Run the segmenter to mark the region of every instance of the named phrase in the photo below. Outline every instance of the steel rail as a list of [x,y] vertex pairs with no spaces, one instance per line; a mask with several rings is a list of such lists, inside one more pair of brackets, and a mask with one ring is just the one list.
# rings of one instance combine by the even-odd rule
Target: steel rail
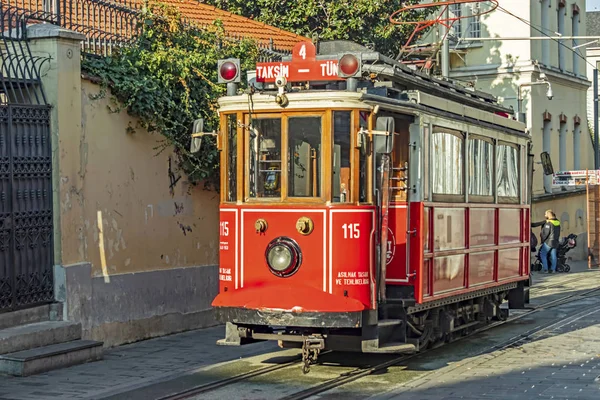
[[[293,394],[282,398],[281,400],[303,400],[339,387],[357,380],[405,361],[430,352],[444,346],[440,346],[408,356],[403,356],[365,369],[352,371],[341,376],[330,380],[316,386]],[[591,293],[600,291],[600,287],[583,293],[566,296],[535,308],[527,312],[508,319],[487,325],[474,331],[470,334],[456,339],[450,343],[454,343],[490,329],[512,322],[537,312],[576,301],[575,297],[582,298]],[[536,328],[500,344],[502,347],[495,345],[485,350],[484,352],[490,349],[504,349],[525,340],[533,335],[556,325],[556,320],[550,323]],[[595,304],[586,308],[567,319],[567,323],[575,318],[585,314],[590,308],[599,307]]]
[[[303,400],[339,387],[418,356],[428,353],[445,346],[437,346],[415,354],[401,356],[380,364],[371,367],[361,368],[345,373],[338,377],[324,382],[308,389],[283,397],[282,400]],[[178,392],[161,397],[155,400],[182,400],[191,398],[195,396],[259,376],[267,374],[291,367],[302,362],[301,358],[300,357],[286,363],[267,367],[234,376],[206,384],[200,385]],[[505,320],[492,323],[475,330],[470,334],[457,338],[449,343],[454,343],[472,337],[472,336],[505,324],[510,323],[540,311],[570,303],[600,290],[600,287],[581,293],[577,293],[562,297]],[[515,344],[540,331],[556,325],[556,321],[520,335],[513,340]],[[499,348],[497,346],[509,347],[511,343],[504,342],[499,345],[493,345],[491,349]],[[570,317],[569,320],[595,306],[593,305]],[[325,351],[321,355],[330,353],[333,351]]]
[[[207,392],[216,390],[216,389],[258,376],[284,369],[302,363],[302,357],[297,357],[293,360],[285,363],[267,367],[234,376],[206,384],[195,386],[186,390],[164,396],[155,400],[179,400],[186,399]],[[323,355],[330,353],[332,351],[326,351],[320,354]]]

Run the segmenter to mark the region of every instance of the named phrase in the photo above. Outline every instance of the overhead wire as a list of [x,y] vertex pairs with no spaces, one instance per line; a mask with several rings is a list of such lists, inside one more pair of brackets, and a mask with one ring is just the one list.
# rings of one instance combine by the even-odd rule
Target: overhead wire
[[588,61],[586,57],[581,54],[574,49],[565,44],[561,39],[556,39],[552,37],[541,29],[534,24],[527,20],[523,18],[518,16],[506,9],[501,6],[498,6],[498,9],[503,12],[519,20],[538,32],[556,42],[561,46],[562,46],[574,53],[580,58],[584,60],[587,64],[594,68],[597,68],[592,63]]

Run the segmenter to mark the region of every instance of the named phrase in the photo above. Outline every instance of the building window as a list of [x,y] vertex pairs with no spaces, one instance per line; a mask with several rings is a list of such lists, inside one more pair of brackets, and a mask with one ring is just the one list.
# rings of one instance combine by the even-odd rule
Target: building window
[[559,167],[560,171],[567,171],[566,161],[566,157],[567,135],[567,126],[566,122],[561,122],[559,132]]
[[[543,136],[542,151],[551,154],[551,121],[545,119],[543,127]],[[548,176],[544,175],[544,188],[546,193],[552,193],[552,176],[548,175]]]
[[462,134],[446,132],[438,128],[431,136],[431,142],[432,150],[431,154],[432,164],[432,172],[431,170],[434,199],[436,195],[464,195],[463,180],[464,157],[463,150],[463,139]]
[[481,18],[478,14],[482,11],[481,10],[478,2],[471,8],[471,13],[472,17],[469,20],[469,27],[468,31],[471,38],[481,38]]
[[[560,2],[557,12],[557,21],[558,31],[559,35],[565,35],[565,13],[566,11],[564,6],[561,6]],[[558,50],[558,66],[560,70],[565,70],[565,45],[563,40],[557,40]]]
[[[462,17],[462,11],[461,4],[451,4],[449,10],[451,15],[449,16],[452,18],[458,18]],[[462,21],[463,20],[459,19],[453,22],[453,30],[452,34],[458,39],[462,38]]]
[[579,170],[581,166],[580,165],[580,154],[581,156],[580,147],[580,143],[581,131],[580,124],[575,124],[573,134],[573,149],[574,155],[573,153],[574,161],[574,170]]
[[517,147],[509,145],[501,144],[497,146],[496,157],[496,171],[497,191],[498,197],[512,198],[518,200],[519,194],[519,152]]
[[482,139],[470,138],[468,142],[467,154],[471,161],[468,163],[469,175],[468,183],[470,200],[475,200],[473,196],[481,197],[482,201],[486,197],[493,202],[493,171],[494,167],[493,162],[494,157],[493,153],[494,149],[493,143]]
[[[547,34],[551,34],[549,27],[549,14],[550,0],[541,0],[541,21],[542,31]],[[549,40],[540,40],[541,44],[542,55],[541,59],[543,64],[547,66],[550,65],[550,55]]]
[[[573,60],[573,72],[576,76],[580,74],[580,63],[581,55],[580,48],[574,48],[578,45],[578,41],[574,38],[572,42],[573,48],[572,54]],[[572,36],[579,36],[579,30],[580,18],[578,13],[574,13],[572,17]]]

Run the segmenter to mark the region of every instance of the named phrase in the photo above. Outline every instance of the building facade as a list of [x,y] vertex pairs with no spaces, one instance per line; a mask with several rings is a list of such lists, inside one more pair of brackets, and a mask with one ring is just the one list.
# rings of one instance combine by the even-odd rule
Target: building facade
[[[524,119],[532,137],[535,159],[533,185],[533,220],[542,220],[546,209],[553,209],[561,221],[564,235],[571,233],[579,234],[578,247],[571,253],[573,258],[582,259],[586,257],[587,239],[586,194],[584,188],[552,187],[552,176],[544,176],[540,156],[542,152],[549,152],[555,171],[594,169],[592,143],[587,115],[587,92],[591,85],[586,74],[585,48],[576,40],[551,40],[547,36],[586,36],[585,0],[502,0],[497,10],[475,17],[488,7],[488,3],[453,5],[450,10],[450,16],[466,16],[454,24],[450,36],[450,78],[495,95],[501,102],[515,110],[515,116]],[[433,42],[435,31],[423,40]]]
[[[594,69],[598,69],[600,66],[600,41],[596,41],[594,44],[592,39],[586,43],[585,49],[587,61],[586,66],[586,73],[589,80],[593,82],[593,77]],[[586,35],[600,38],[600,11],[586,12]],[[594,127],[593,122],[594,103],[593,98],[593,87],[588,88],[587,105],[588,121],[590,121],[590,132],[593,134]]]

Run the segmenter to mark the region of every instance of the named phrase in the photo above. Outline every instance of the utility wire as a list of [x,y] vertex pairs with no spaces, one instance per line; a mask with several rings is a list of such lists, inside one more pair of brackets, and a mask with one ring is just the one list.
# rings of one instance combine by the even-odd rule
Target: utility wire
[[575,53],[578,57],[584,60],[590,66],[595,69],[596,67],[590,62],[581,54],[564,43],[559,39],[554,39],[548,34],[544,32],[529,21],[512,13],[501,6],[498,6],[498,9],[511,16],[517,19],[526,24],[538,32],[556,42],[570,51]]

